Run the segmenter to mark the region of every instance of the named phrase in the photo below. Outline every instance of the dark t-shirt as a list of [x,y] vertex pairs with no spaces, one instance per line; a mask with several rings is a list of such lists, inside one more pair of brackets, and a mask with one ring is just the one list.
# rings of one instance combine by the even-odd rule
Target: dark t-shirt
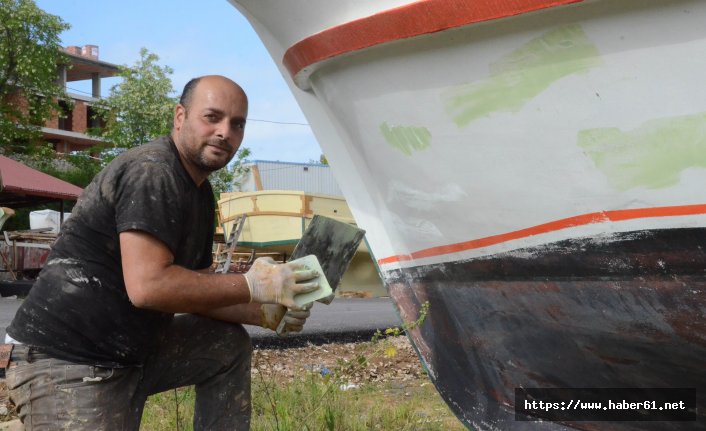
[[181,164],[175,145],[167,136],[126,152],[117,158],[102,171],[84,191],[51,251],[45,266],[6,332],[17,341],[38,347],[43,351],[61,359],[110,367],[142,364],[147,356],[152,353],[163,330],[172,318],[173,314],[136,308],[129,301],[123,279],[118,234],[132,229],[147,232],[166,244],[173,254],[175,264],[191,269],[202,269],[211,266],[215,203],[208,180],[198,188]]

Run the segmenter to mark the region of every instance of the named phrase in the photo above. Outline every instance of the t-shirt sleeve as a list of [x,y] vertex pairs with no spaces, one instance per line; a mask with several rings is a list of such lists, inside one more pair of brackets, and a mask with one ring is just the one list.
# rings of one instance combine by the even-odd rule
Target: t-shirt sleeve
[[116,196],[115,209],[116,225],[118,233],[130,230],[136,230],[143,231],[152,235],[167,245],[173,254],[177,253],[181,229],[184,228],[182,201],[179,197],[183,192],[174,173],[168,164],[148,160],[132,162],[127,166],[121,179],[116,186]]

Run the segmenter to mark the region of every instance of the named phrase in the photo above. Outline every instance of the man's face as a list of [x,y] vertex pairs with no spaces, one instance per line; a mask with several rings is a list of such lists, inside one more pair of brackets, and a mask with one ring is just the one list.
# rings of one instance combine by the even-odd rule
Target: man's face
[[174,140],[189,171],[195,170],[200,175],[205,176],[225,166],[233,158],[243,139],[248,106],[247,98],[243,91],[231,81],[220,77],[204,77],[197,84],[188,107],[177,105],[174,121]]

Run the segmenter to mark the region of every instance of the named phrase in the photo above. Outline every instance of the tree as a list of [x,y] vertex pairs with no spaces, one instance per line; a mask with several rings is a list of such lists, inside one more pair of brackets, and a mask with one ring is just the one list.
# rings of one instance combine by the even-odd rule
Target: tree
[[58,17],[47,13],[37,7],[33,0],[0,0],[0,150],[6,154],[17,152],[26,153],[41,135],[40,128],[51,116],[53,111],[58,109],[58,99],[68,99],[64,89],[57,81],[57,64],[68,62],[61,49],[59,33],[71,27]]
[[169,133],[172,126],[172,116],[176,98],[170,95],[174,92],[170,76],[174,72],[170,67],[157,65],[159,57],[143,47],[140,52],[140,58],[132,67],[122,66],[119,73],[123,80],[111,88],[109,96],[98,103],[95,107],[97,112],[106,122],[105,128],[91,133],[102,137],[115,148],[126,149],[141,145],[155,138]]

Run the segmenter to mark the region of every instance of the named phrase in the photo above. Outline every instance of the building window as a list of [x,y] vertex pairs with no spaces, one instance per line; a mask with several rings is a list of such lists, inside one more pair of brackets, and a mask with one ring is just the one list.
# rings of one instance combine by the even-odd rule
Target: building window
[[91,129],[101,129],[105,127],[105,121],[99,116],[97,111],[91,106],[87,106],[88,128]]
[[72,122],[73,120],[72,115],[72,111],[70,108],[69,104],[64,101],[59,101],[59,107],[60,109],[58,121],[58,128],[61,130],[72,131]]

